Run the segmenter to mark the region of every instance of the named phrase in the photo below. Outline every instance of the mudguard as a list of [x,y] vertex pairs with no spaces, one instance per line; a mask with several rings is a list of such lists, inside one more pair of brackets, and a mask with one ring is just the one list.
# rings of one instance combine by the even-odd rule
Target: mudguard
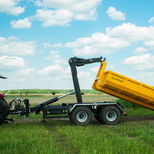
[[1,92],[0,94],[0,98],[1,100],[4,96]]

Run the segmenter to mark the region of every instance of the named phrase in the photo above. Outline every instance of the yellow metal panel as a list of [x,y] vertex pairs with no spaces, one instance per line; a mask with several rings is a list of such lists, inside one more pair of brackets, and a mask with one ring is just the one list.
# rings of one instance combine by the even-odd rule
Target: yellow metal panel
[[137,104],[152,110],[154,110],[154,87],[150,86],[135,80],[122,75],[115,72],[109,71],[105,71],[105,70],[107,63],[103,61],[100,67],[95,80],[93,84],[93,89],[95,89],[109,94],[125,100],[135,104]]

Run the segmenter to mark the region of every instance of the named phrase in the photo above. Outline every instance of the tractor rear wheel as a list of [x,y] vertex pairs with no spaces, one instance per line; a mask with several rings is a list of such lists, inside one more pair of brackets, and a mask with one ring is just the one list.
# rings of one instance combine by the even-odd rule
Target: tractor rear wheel
[[0,124],[5,122],[6,119],[7,121],[7,117],[9,112],[7,111],[9,111],[9,107],[7,101],[6,103],[5,99],[1,98],[3,99],[0,99]]

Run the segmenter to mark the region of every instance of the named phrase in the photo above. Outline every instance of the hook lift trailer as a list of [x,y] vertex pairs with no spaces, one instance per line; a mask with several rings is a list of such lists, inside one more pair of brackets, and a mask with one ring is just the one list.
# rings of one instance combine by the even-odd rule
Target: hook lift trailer
[[[55,97],[38,105],[30,107],[29,101],[28,99],[24,99],[23,101],[18,98],[17,97],[9,103],[6,102],[2,93],[0,93],[0,124],[3,123],[10,121],[13,121],[13,119],[9,119],[7,115],[20,115],[20,116],[24,115],[29,118],[29,113],[35,112],[35,114],[39,114],[42,113],[43,117],[43,119],[56,118],[68,118],[76,125],[86,125],[91,122],[91,121],[93,117],[98,121],[110,125],[117,124],[121,118],[125,113],[124,110],[120,104],[112,102],[97,102],[85,103],[82,101],[82,97],[78,79],[77,72],[77,67],[84,66],[84,65],[99,62],[102,64],[107,59],[102,57],[86,59],[77,57],[71,57],[68,62],[70,66],[71,70],[74,87],[74,91],[68,93],[64,95],[57,97]],[[72,94],[75,93],[77,101],[77,103],[64,103],[60,105],[50,105],[56,102],[60,99]],[[0,76],[0,78],[6,79],[6,77]]]

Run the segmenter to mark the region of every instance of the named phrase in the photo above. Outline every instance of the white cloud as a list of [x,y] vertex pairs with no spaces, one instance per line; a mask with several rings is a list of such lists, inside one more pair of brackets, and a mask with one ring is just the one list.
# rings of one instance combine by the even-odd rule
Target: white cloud
[[136,54],[142,54],[148,51],[149,50],[143,47],[137,47],[133,52]]
[[20,57],[10,56],[0,56],[0,67],[3,68],[8,68],[9,69],[21,67],[25,66],[25,60],[24,59]]
[[61,57],[58,51],[51,51],[48,57],[45,58],[50,61],[51,61],[51,65],[47,66],[37,72],[40,74],[49,75],[51,75],[51,74],[55,76],[56,75],[63,76],[67,76],[69,72],[67,60]]
[[42,4],[47,7],[53,8],[54,6],[54,8],[69,9],[77,11],[82,11],[89,10],[97,6],[100,1],[101,0],[83,0],[85,1],[81,0],[63,0],[65,1],[57,0],[45,0],[41,1],[43,2]]
[[53,65],[54,64],[58,64],[63,65],[67,64],[67,61],[60,56],[58,51],[51,51],[48,57],[46,57],[46,59],[51,61]]
[[62,72],[63,70],[63,69],[60,65],[56,64],[54,65],[48,66],[44,68],[43,69],[38,71],[39,74],[44,74],[48,75],[49,74],[56,75]]
[[145,55],[133,56],[125,59],[123,63],[126,64],[144,64],[146,61],[151,59],[151,55],[147,54],[143,54]]
[[[76,41],[72,42],[69,42],[64,45],[69,48],[78,47],[82,47],[83,45],[87,45],[93,43],[92,39],[90,38],[92,37],[86,37],[82,38],[78,38]],[[95,35],[95,34],[96,33],[92,34]]]
[[92,37],[80,38],[73,42],[69,42],[64,45],[69,48],[73,48],[73,51],[75,55],[94,55],[98,54],[100,55],[110,53],[120,49],[124,47],[130,46],[128,45],[130,44],[126,41],[118,38],[113,38],[106,35],[102,33],[95,33],[90,36]]
[[31,28],[32,23],[30,22],[29,18],[23,18],[25,19],[21,19],[14,21],[12,21],[10,22],[12,26],[12,28]]
[[91,76],[91,72],[89,71],[79,71],[78,75],[79,79],[83,80],[84,77],[84,79]]
[[126,19],[125,14],[121,12],[116,10],[117,9],[113,7],[109,7],[106,13],[107,13],[109,17],[113,20],[125,20]]
[[16,37],[7,37],[9,38],[0,37],[0,53],[2,54],[17,55],[34,55],[35,51],[35,43],[31,41],[26,41],[28,42],[21,41]]
[[48,9],[39,9],[37,10],[37,14],[35,15],[36,19],[44,23],[42,25],[45,27],[57,25],[63,26],[67,25],[73,20],[82,20],[86,21],[88,20],[92,20],[96,19],[97,15],[96,10],[97,7],[101,1],[102,0],[83,0],[85,1],[77,0],[67,0],[63,1],[59,0],[37,0],[39,1],[35,1],[35,4],[40,7],[42,6],[42,8],[46,7]]
[[62,47],[62,43],[50,44],[52,43],[45,43],[43,44],[45,48],[52,48],[50,47],[58,48]]
[[41,1],[39,0],[35,0],[34,3],[37,7],[41,7],[43,5]]
[[147,53],[148,54],[144,54],[142,55],[129,57],[124,60],[123,63],[124,64],[134,65],[137,70],[153,70],[154,68],[154,56]]
[[154,23],[154,17],[151,17],[148,22],[150,23]]
[[148,41],[144,42],[144,45],[150,47],[154,47],[154,40],[150,40],[152,41]]
[[129,23],[124,23],[120,25],[115,27],[109,28],[106,29],[107,36],[108,35],[112,37],[116,37],[120,39],[126,40],[131,42],[140,41],[145,41],[154,39],[154,26],[146,26],[148,27],[137,26],[133,24]]
[[154,86],[154,83],[152,79],[154,78],[154,71],[148,71],[148,73],[139,73],[136,77],[137,80],[143,81],[143,82],[152,86]]
[[13,15],[18,15],[24,12],[25,8],[24,10],[24,7],[17,6],[19,5],[17,4],[21,1],[17,0],[0,0],[0,12],[5,13],[7,13]]
[[154,37],[154,26],[137,26],[133,24],[129,23],[123,23],[123,24],[113,27],[107,27],[105,33],[95,33],[93,34],[89,37],[85,37],[76,39],[74,42],[66,42],[64,46],[68,48],[72,48],[73,53],[76,55],[87,55],[85,56],[92,55],[99,55],[106,54],[123,49],[125,47],[132,46],[137,44],[141,46],[141,47],[136,48],[134,51],[134,53],[138,54],[142,54],[150,50],[151,50],[150,47],[154,47],[154,41],[153,43]]
[[45,77],[45,80],[41,81],[43,84],[45,86],[49,88],[71,88],[72,86],[71,74],[69,66],[67,60],[69,59],[63,59],[65,58],[61,57],[58,51],[51,51],[48,57],[45,58],[49,60],[50,60],[51,64],[42,68],[39,68],[41,69],[37,71],[37,75],[40,77],[44,79]]
[[56,10],[47,10],[39,9],[38,11],[37,9],[37,14],[35,16],[36,19],[43,22],[42,26],[43,25],[45,27],[53,26],[58,25],[62,26],[66,25],[70,22],[71,22],[73,15],[74,14],[70,11],[66,10],[60,10],[62,9]]
[[34,73],[34,68],[24,68],[26,69],[22,69],[17,72],[17,74],[22,75],[28,75],[32,73],[33,71]]

